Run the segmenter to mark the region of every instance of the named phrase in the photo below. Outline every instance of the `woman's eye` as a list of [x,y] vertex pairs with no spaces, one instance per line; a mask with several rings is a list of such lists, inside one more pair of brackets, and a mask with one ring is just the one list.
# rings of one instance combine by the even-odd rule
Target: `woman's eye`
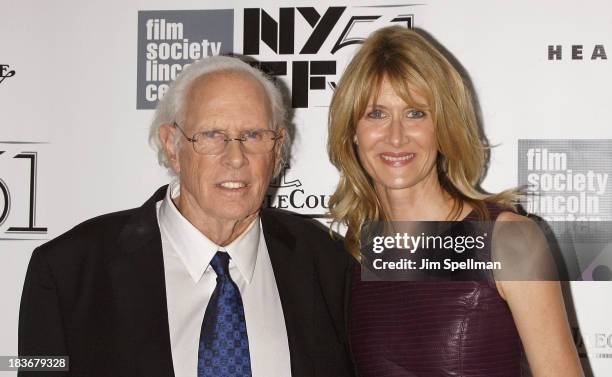
[[385,118],[386,114],[382,111],[377,109],[368,113],[367,116],[370,118],[376,119],[380,119]]
[[422,118],[425,116],[425,112],[418,110],[410,110],[409,112],[408,110],[407,116],[410,118],[417,119]]

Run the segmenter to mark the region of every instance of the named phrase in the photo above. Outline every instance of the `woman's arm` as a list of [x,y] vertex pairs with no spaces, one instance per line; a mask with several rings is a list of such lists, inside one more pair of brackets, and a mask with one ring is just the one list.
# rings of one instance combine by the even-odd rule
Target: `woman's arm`
[[[570,330],[564,304],[560,285],[558,281],[510,281],[497,281],[497,287],[500,294],[508,303],[525,350],[534,377],[552,376],[557,377],[575,377],[584,376]],[[498,221],[531,221],[525,217],[509,212],[504,212],[498,217]],[[522,245],[545,242],[544,236],[540,233],[535,241],[531,236],[523,239]]]

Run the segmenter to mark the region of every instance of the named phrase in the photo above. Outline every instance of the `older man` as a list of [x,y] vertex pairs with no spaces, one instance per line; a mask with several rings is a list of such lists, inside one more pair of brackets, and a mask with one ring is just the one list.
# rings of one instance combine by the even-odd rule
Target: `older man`
[[259,71],[233,57],[213,57],[190,65],[175,81],[158,107],[150,136],[158,149],[160,161],[178,177],[170,186],[159,189],[142,207],[94,218],[36,249],[31,259],[23,291],[19,327],[19,355],[69,355],[72,376],[190,376],[258,376],[262,377],[313,376],[338,377],[353,375],[348,355],[343,307],[349,259],[336,241],[314,224],[293,214],[260,208],[269,183],[285,156],[289,137],[284,127],[285,114],[278,89]]

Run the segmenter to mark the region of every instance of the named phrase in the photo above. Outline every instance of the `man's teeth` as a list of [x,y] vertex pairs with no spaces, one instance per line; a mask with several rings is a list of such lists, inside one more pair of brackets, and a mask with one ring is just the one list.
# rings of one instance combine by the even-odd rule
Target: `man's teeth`
[[221,187],[231,189],[237,189],[242,188],[246,186],[246,184],[242,182],[224,182],[220,184]]
[[396,157],[384,155],[381,155],[382,158],[387,161],[391,161],[394,162],[399,161],[403,161],[411,159],[414,157],[414,153],[411,153],[401,157]]

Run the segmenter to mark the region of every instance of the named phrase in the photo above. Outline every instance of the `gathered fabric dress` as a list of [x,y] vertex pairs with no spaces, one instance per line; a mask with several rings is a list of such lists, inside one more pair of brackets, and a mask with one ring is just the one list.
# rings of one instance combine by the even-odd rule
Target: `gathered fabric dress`
[[[364,377],[439,377],[446,376],[477,377],[517,377],[530,375],[520,338],[509,308],[498,292],[492,277],[486,281],[452,281],[430,282],[408,281],[361,281],[361,268],[356,262],[353,269],[349,310],[349,326],[350,344],[359,376]],[[496,205],[486,203],[493,222],[503,209]],[[463,221],[476,221],[480,219],[473,210]]]

